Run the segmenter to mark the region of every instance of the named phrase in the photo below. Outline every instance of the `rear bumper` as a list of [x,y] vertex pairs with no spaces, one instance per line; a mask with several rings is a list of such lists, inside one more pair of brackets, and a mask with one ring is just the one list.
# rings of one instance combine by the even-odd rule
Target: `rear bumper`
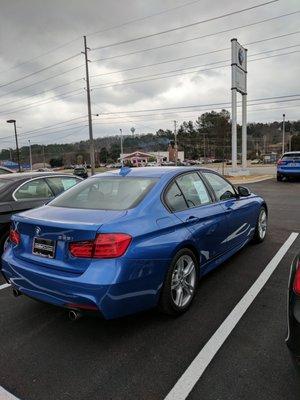
[[277,168],[277,174],[279,174],[284,177],[300,177],[300,169],[287,169]]
[[[103,267],[103,259],[100,268],[96,263],[89,267],[82,275],[65,274],[19,260],[14,258],[10,248],[3,254],[2,273],[11,285],[22,293],[32,298],[61,307],[74,309],[96,311],[100,312],[105,319],[113,319],[148,309],[157,306],[160,290],[168,264],[168,260],[133,260],[119,259],[118,262],[107,259],[107,266]],[[103,273],[106,267],[107,273]]]

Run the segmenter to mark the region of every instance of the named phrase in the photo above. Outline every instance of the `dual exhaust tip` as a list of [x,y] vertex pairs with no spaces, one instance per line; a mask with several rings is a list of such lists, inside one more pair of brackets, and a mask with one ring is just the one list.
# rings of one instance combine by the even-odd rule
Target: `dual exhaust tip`
[[[70,310],[68,314],[69,319],[73,322],[77,321],[78,320],[82,317],[82,313],[78,311],[74,310]],[[14,297],[18,297],[23,294],[19,291],[20,290],[14,288],[12,292]]]

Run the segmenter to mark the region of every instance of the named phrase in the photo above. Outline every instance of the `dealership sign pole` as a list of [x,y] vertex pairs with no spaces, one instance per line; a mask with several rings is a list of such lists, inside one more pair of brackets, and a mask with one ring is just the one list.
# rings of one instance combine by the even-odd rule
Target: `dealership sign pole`
[[247,170],[247,50],[238,43],[237,39],[231,39],[231,55],[232,60],[231,64],[232,76],[232,84],[231,88],[232,94],[232,172],[237,174],[237,92],[242,93],[242,167],[244,174]]

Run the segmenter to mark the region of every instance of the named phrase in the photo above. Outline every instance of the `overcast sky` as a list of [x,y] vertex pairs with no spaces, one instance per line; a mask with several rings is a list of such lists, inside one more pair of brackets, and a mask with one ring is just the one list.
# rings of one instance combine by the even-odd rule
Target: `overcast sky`
[[[246,27],[239,27],[300,10],[299,0],[283,0],[251,10],[172,32],[140,40],[96,50],[95,48],[201,21],[263,3],[268,0],[198,0],[84,0],[0,0],[0,148],[14,147],[12,136],[13,127],[5,122],[11,118],[17,120],[20,145],[27,145],[28,138],[33,143],[69,142],[88,139],[88,131],[85,118],[87,111],[84,75],[83,34],[87,35],[88,46],[92,49],[89,53],[91,82],[92,112],[100,115],[94,117],[94,137],[118,134],[121,127],[126,135],[133,126],[137,133],[154,132],[159,128],[172,129],[174,118],[180,123],[184,120],[195,119],[202,111],[219,110],[221,106],[206,106],[217,103],[229,103],[231,82],[230,63],[230,39],[236,37],[248,50],[248,121],[266,122],[280,119],[285,111],[288,120],[299,119],[300,100],[258,105],[255,99],[300,94],[300,58],[299,47],[300,13]],[[176,111],[159,111],[125,114],[120,112],[186,106],[198,104],[199,108]],[[72,56],[74,58],[23,79],[24,77]],[[209,36],[157,49],[150,48],[199,37]],[[152,66],[147,65],[184,57],[188,58]],[[26,134],[25,132],[57,124],[51,128]],[[149,81],[128,84],[128,79]],[[263,40],[289,33],[296,33],[285,37]],[[211,54],[192,56],[216,50],[223,50]],[[146,49],[136,54],[127,54]],[[127,69],[131,71],[115,72]],[[266,58],[280,54],[284,55]]]

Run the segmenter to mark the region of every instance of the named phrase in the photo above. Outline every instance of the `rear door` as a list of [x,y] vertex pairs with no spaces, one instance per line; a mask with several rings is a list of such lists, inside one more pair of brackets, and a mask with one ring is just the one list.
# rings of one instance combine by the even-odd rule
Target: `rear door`
[[231,250],[245,242],[249,237],[255,227],[257,210],[256,204],[248,197],[238,197],[235,189],[229,182],[219,175],[213,172],[203,172],[203,175],[210,185],[214,192],[218,203],[223,209],[226,215],[226,222],[228,229],[228,233],[223,243],[226,247],[227,252]]
[[190,172],[179,176],[175,180],[169,187],[166,193],[165,198],[166,202],[170,209],[182,223],[192,234],[198,250],[201,255],[201,263],[202,265],[225,252],[227,247],[223,243],[227,236],[226,218],[224,210],[219,204],[213,202],[212,198],[203,181],[197,172]]

